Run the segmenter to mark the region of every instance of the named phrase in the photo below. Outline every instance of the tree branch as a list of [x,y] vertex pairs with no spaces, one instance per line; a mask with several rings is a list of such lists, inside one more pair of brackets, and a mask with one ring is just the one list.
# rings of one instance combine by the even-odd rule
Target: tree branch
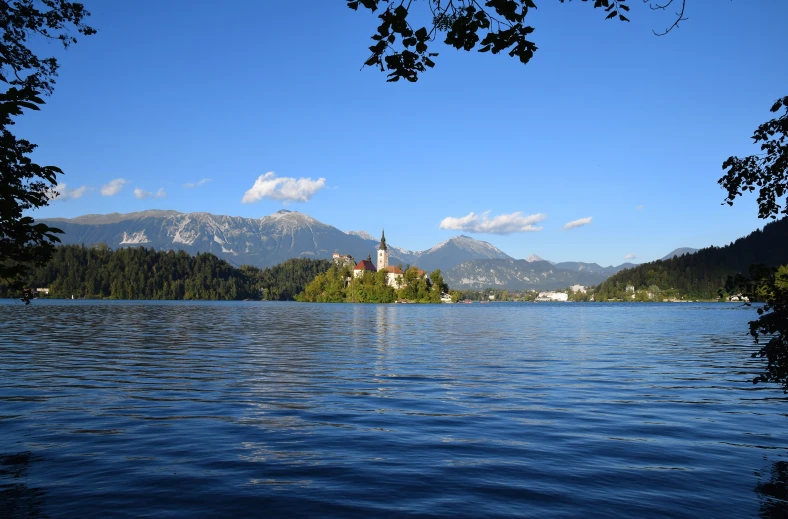
[[[671,25],[663,32],[659,33],[652,30],[655,36],[663,36],[669,33],[675,28],[677,28],[680,22],[689,19],[684,16],[686,5],[686,0],[681,0],[681,6],[680,11],[676,13],[676,18],[672,25]],[[644,4],[648,2],[651,9],[654,10],[666,10],[675,0],[668,0],[666,4],[650,3],[650,0],[644,0]]]

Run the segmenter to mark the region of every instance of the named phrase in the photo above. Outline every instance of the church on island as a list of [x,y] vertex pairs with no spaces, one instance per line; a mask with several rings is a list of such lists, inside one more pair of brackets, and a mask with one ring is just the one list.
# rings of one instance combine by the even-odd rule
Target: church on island
[[378,247],[377,256],[377,266],[373,265],[370,255],[366,260],[361,260],[354,268],[354,277],[359,278],[366,270],[374,273],[382,270],[386,271],[387,285],[397,288],[401,286],[402,282],[403,271],[398,266],[389,266],[389,257],[387,243],[386,245],[385,231],[383,231],[380,243]]
[[[365,259],[358,262],[353,269],[353,278],[360,278],[366,270],[374,274],[379,271],[386,271],[386,276],[387,284],[395,288],[400,288],[403,284],[403,273],[402,269],[396,266],[389,265],[389,254],[385,236],[384,230],[377,251],[377,265],[374,264],[370,255]],[[352,260],[350,256],[342,255],[335,252],[333,255],[334,262],[338,264],[346,264]],[[419,268],[418,273],[420,277],[427,277],[427,273]]]

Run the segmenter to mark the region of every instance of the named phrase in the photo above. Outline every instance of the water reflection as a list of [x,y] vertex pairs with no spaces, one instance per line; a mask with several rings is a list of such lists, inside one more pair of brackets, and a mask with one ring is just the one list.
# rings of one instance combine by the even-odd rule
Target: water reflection
[[0,517],[9,518],[34,518],[45,517],[42,512],[45,493],[41,488],[32,488],[27,485],[30,466],[37,458],[30,452],[20,452],[22,453],[0,455]]
[[759,481],[755,488],[760,504],[760,517],[764,519],[785,519],[788,515],[788,462],[784,461],[777,461],[772,464],[768,473],[765,476],[769,479],[765,479],[763,474],[756,473]]
[[0,444],[7,452],[0,467],[0,517],[45,515],[86,518],[108,509],[129,517],[155,514],[192,519],[210,509],[218,516],[403,517],[581,517],[600,512],[609,517],[749,517],[784,516],[786,467],[782,461],[768,466],[753,493],[753,472],[763,464],[763,455],[786,452],[784,398],[771,387],[749,383],[760,366],[746,354],[753,348],[744,332],[751,314],[703,305],[329,305],[262,303],[36,303],[28,309],[0,305]]

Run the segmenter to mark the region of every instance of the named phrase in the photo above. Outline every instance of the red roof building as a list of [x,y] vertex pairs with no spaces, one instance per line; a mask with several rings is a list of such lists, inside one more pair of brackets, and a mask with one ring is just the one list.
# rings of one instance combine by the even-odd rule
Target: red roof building
[[354,271],[358,271],[360,275],[364,271],[376,272],[377,270],[371,260],[367,259],[358,262],[358,264],[354,267]]

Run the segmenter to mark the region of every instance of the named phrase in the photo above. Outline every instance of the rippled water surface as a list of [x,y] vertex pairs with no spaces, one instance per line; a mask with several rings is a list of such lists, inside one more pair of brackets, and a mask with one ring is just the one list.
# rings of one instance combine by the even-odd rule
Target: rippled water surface
[[316,305],[248,302],[242,303],[35,302],[29,308],[14,302],[0,303],[0,517],[32,517],[788,517],[788,402],[778,387],[749,382],[760,366],[745,328],[755,311],[729,304]]

